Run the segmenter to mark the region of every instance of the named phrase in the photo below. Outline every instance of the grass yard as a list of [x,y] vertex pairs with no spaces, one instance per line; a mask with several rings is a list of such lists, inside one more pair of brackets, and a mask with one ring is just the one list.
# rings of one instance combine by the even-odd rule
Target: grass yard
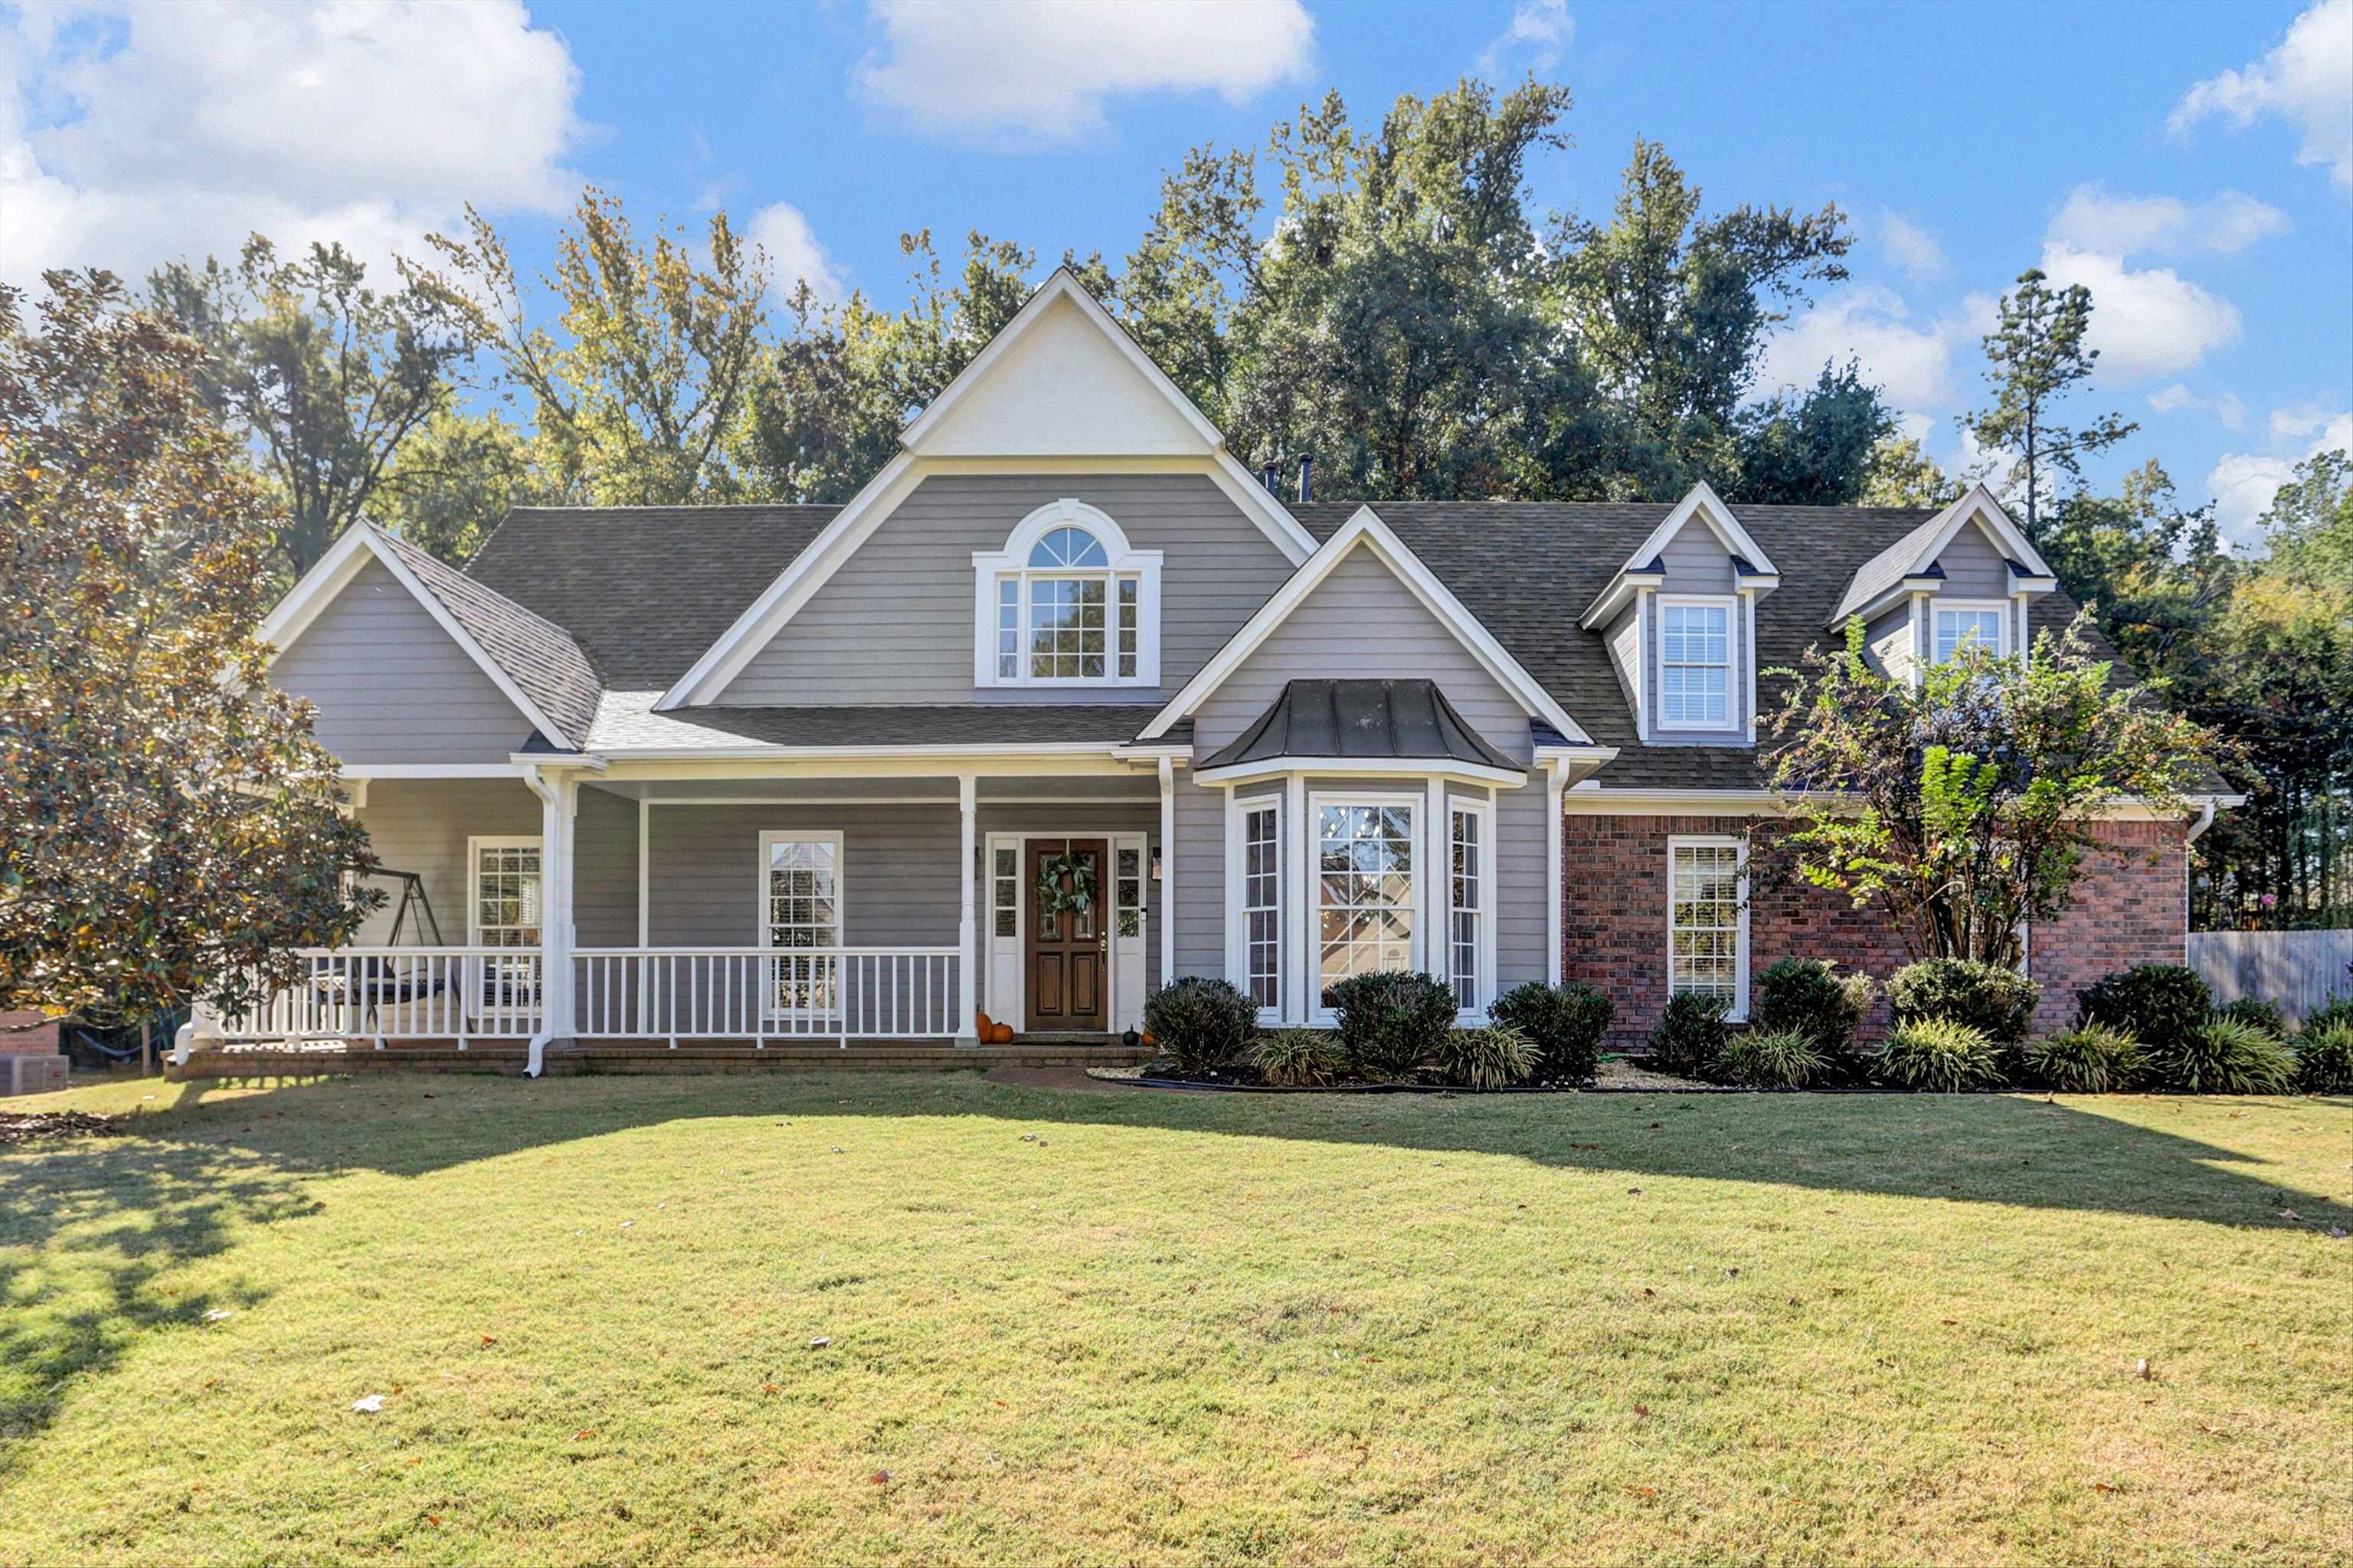
[[255,1088],[116,1084],[13,1106],[142,1113],[135,1135],[0,1150],[0,1564],[632,1563],[2315,1563],[2353,1558],[2353,1101],[1757,1097],[1232,1097],[1002,1088],[969,1076],[818,1078],[376,1079]]

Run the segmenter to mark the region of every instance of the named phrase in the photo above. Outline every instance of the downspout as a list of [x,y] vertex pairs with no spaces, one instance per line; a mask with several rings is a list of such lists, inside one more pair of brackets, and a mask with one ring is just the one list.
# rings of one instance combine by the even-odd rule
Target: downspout
[[2186,832],[2185,845],[2193,844],[2211,825],[2217,813],[2216,798],[2211,796],[2202,797],[2198,813]]

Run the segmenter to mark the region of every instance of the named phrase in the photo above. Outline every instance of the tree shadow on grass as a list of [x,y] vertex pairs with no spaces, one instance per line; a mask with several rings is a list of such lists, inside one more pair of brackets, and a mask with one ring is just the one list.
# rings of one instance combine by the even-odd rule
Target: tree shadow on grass
[[1811,1189],[2272,1227],[2290,1207],[2301,1224],[2353,1228],[2353,1208],[2287,1184],[2268,1160],[2162,1128],[2229,1116],[2256,1132],[2269,1125],[2337,1125],[2353,1137],[2353,1099],[2284,1098],[2210,1101],[2157,1098],[2132,1101],[2134,1120],[2099,1112],[2097,1100],[2055,1101],[2026,1096],[1245,1096],[1129,1089],[1092,1092],[998,1086],[961,1075],[900,1075],[861,1073],[835,1075],[508,1079],[385,1076],[330,1087],[290,1086],[174,1113],[184,1137],[227,1137],[249,1157],[284,1170],[368,1169],[401,1176],[681,1119],[788,1115],[984,1117],[1029,1124],[1088,1125],[1513,1158],[1562,1170],[1753,1181]]
[[76,1378],[110,1369],[136,1344],[157,1332],[203,1330],[215,1311],[249,1309],[267,1295],[258,1287],[189,1291],[165,1282],[172,1270],[231,1247],[238,1226],[295,1217],[315,1207],[299,1190],[299,1175],[260,1150],[148,1138],[89,1138],[38,1146],[0,1161],[0,1476],[14,1468],[28,1440],[51,1424]]

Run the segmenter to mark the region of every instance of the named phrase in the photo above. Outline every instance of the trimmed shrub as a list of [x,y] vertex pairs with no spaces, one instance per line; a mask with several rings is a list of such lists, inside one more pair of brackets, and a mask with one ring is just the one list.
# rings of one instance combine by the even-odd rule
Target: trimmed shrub
[[2194,970],[2178,965],[2147,964],[2109,975],[2078,991],[2083,1022],[2100,1024],[2132,1035],[2149,1052],[2183,1046],[2204,1030],[2214,1011],[2210,987]]
[[2297,1076],[2297,1059],[2277,1037],[2255,1026],[2230,1019],[2215,1018],[2179,1039],[2152,1043],[2147,1048],[2147,1075],[2152,1086],[2165,1091],[2191,1094],[2266,1095],[2289,1092]]
[[1599,1065],[1602,1038],[1614,1016],[1614,1001],[1596,988],[1573,980],[1556,987],[1531,980],[1504,992],[1489,1009],[1493,1023],[1512,1028],[1525,1035],[1540,1053],[1539,1075],[1549,1079],[1582,1080],[1590,1076]]
[[2243,998],[2219,1004],[2212,1016],[2252,1024],[2276,1037],[2284,1037],[2288,1032],[2282,1012],[2275,1004],[2257,999]]
[[2097,1023],[2030,1040],[2019,1048],[2020,1080],[2035,1086],[2070,1093],[2107,1093],[2131,1085],[2141,1069],[2139,1044],[2129,1035]]
[[1288,1028],[1261,1037],[1251,1048],[1248,1057],[1264,1083],[1286,1086],[1314,1086],[1330,1084],[1346,1074],[1348,1063],[1336,1040],[1326,1033],[1303,1028]]
[[2319,1095],[2353,1095],[2353,1019],[2316,1029],[2307,1028],[2293,1044],[2297,1064],[2296,1087],[2304,1092]]
[[1496,1088],[1525,1082],[1535,1075],[1541,1063],[1541,1052],[1526,1035],[1509,1025],[1494,1024],[1480,1028],[1452,1030],[1434,1052],[1433,1064],[1442,1080],[1448,1084],[1482,1088]]
[[1799,1027],[1770,1031],[1753,1028],[1730,1036],[1719,1053],[1715,1065],[1719,1075],[1729,1082],[1757,1087],[1803,1087],[1830,1076],[1832,1067],[1830,1055],[1812,1035]]
[[1454,1030],[1458,1009],[1452,986],[1427,973],[1383,971],[1349,977],[1322,992],[1323,1005],[1334,1011],[1341,1049],[1356,1070],[1378,1080],[1406,1077],[1430,1057]]
[[2025,1039],[2042,988],[2030,979],[1997,965],[1976,960],[1945,958],[1919,961],[1900,969],[1889,980],[1888,994],[1896,1022],[1943,1019],[1970,1026],[1998,1044],[2013,1044]]
[[2302,1022],[2301,1033],[2308,1034],[2341,1024],[2353,1026],[2353,995],[2337,997],[2306,1016]]
[[1852,1050],[1856,1033],[1876,991],[1869,976],[1859,971],[1841,976],[1832,965],[1820,959],[1791,957],[1778,959],[1756,977],[1750,1016],[1752,1029],[1769,1033],[1795,1031],[1804,1033],[1824,1057],[1842,1056]]
[[1899,1023],[1876,1054],[1874,1068],[1882,1080],[1903,1087],[1933,1092],[1951,1092],[1999,1086],[2003,1081],[2000,1048],[1983,1029],[1949,1017],[1912,1018]]
[[1662,1073],[1689,1077],[1704,1077],[1714,1072],[1729,1033],[1724,1016],[1731,1004],[1727,999],[1684,991],[1672,996],[1658,1025],[1649,1037],[1649,1051],[1652,1065]]
[[1181,978],[1150,993],[1145,1004],[1145,1023],[1161,1051],[1182,1070],[1190,1073],[1227,1071],[1233,1068],[1256,1033],[1257,1008],[1248,996],[1224,980],[1193,976]]

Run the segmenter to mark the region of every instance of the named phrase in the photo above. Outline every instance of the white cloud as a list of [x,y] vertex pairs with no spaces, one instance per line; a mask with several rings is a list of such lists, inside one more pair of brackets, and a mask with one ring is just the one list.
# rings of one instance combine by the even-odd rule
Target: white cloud
[[1810,385],[1825,364],[1859,360],[1866,380],[1880,385],[1891,404],[1902,409],[1947,407],[1954,394],[1952,373],[1956,346],[1972,344],[1989,323],[1990,302],[1973,295],[1958,313],[1915,324],[1903,298],[1886,285],[1862,282],[1799,315],[1780,328],[1767,344],[1759,382],[1764,388]]
[[2204,118],[2220,115],[2242,127],[2265,115],[2277,115],[2295,124],[2303,137],[2295,160],[2301,164],[2327,164],[2336,184],[2353,190],[2353,0],[2322,0],[2295,19],[2279,46],[2242,69],[2232,69],[2194,84],[2173,111],[2168,123],[2179,134]]
[[2050,237],[2080,249],[2124,257],[2144,250],[2236,252],[2267,237],[2286,232],[2291,225],[2284,212],[2241,192],[2225,190],[2205,203],[2194,205],[2176,197],[2117,196],[2094,182],[2076,186],[2051,225]]
[[2316,437],[2299,451],[2269,454],[2225,453],[2208,475],[2207,487],[2215,498],[2217,521],[2225,537],[2241,546],[2262,544],[2259,518],[2269,507],[2279,488],[2290,481],[2296,463],[2327,450],[2353,450],[2353,412],[2325,413],[2309,408],[2274,412],[2268,425],[2274,442],[2316,433]]
[[871,0],[871,8],[884,34],[884,49],[860,62],[852,76],[868,101],[899,113],[926,132],[1013,144],[1028,139],[1066,143],[1103,128],[1107,99],[1155,91],[1214,91],[1235,103],[1307,69],[1314,26],[1297,0],[999,0],[982,5],[965,0]]
[[1567,9],[1567,0],[1520,0],[1505,30],[1483,50],[1478,60],[1479,74],[1491,79],[1534,70],[1540,73],[1552,70],[1574,39],[1575,23]]
[[779,299],[791,295],[798,281],[806,281],[820,302],[839,302],[846,291],[828,252],[817,238],[805,214],[789,203],[778,202],[760,208],[752,216],[747,231],[751,238],[767,254],[773,295]]
[[1890,211],[1881,216],[1875,228],[1879,246],[1915,284],[1932,281],[1945,274],[1948,263],[1936,239],[1927,230],[1901,215]]
[[2099,369],[2104,381],[2126,383],[2185,371],[2212,350],[2236,341],[2243,334],[2241,314],[2229,301],[2189,282],[2169,269],[2131,270],[2120,256],[2084,250],[2056,238],[2046,244],[2041,264],[2055,289],[2082,284],[2092,292],[2094,311],[2087,343],[2100,354]]
[[2176,382],[2147,396],[2151,409],[2159,414],[2169,414],[2186,408],[2197,408],[2211,413],[2225,429],[2236,432],[2244,429],[2246,416],[2245,404],[2232,392],[2225,392],[2211,398],[2198,397],[2184,384]]
[[341,0],[330,6],[289,0],[27,0],[0,32],[0,281],[32,282],[44,267],[104,266],[132,278],[171,258],[233,252],[248,232],[264,232],[288,249],[315,239],[337,239],[373,262],[417,249],[424,230],[451,223],[468,199],[487,211],[557,208],[578,185],[560,161],[581,131],[574,108],[580,79],[565,44],[552,31],[533,28],[519,0]]

